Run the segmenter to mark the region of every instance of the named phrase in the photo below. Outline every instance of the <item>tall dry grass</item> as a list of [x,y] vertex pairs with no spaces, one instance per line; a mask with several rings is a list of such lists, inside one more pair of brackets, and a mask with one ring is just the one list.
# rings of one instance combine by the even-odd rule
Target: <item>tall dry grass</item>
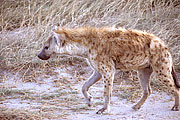
[[[173,55],[175,65],[180,67],[180,10],[180,0],[95,0],[97,1],[91,0],[29,0],[1,0],[0,3],[0,67],[6,69],[17,70],[21,71],[23,68],[26,72],[32,70],[37,66],[43,67],[46,62],[42,62],[36,57],[42,46],[42,44],[47,38],[51,32],[52,27],[58,24],[61,26],[67,27],[92,26],[100,27],[101,26],[111,26],[116,25],[117,27],[132,28],[143,30],[153,33],[158,36],[167,43],[171,50]],[[57,65],[58,61],[54,61],[52,65]]]

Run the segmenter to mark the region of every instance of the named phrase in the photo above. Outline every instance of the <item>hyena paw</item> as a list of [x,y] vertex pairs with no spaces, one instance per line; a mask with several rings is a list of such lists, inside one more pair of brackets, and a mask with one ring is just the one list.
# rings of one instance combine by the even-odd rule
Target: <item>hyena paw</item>
[[140,106],[136,104],[136,105],[133,106],[132,109],[137,110],[139,110],[141,106]]
[[93,99],[90,95],[88,99],[87,97],[87,100],[86,100],[89,107],[91,107],[93,103]]
[[179,106],[174,105],[171,110],[174,111],[179,111]]
[[100,109],[95,113],[97,114],[101,114],[106,111],[109,113],[110,111],[110,106],[104,106],[104,107]]
[[97,114],[101,114],[107,109],[104,108],[102,108],[95,113]]

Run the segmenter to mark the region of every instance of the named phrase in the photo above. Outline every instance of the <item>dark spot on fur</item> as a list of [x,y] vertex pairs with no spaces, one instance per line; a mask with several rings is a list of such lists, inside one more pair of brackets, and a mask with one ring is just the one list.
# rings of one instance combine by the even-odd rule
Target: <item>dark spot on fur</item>
[[166,52],[165,57],[169,57],[169,54],[167,53]]
[[170,50],[166,47],[163,49],[168,50]]
[[151,61],[153,58],[153,56],[150,56]]
[[164,70],[164,67],[160,68],[163,70]]
[[161,61],[164,62],[165,62],[165,59],[163,57]]
[[159,73],[160,76],[162,76],[162,73]]
[[130,60],[133,60],[134,58],[134,56],[132,56]]
[[167,75],[164,75],[164,77],[167,77]]

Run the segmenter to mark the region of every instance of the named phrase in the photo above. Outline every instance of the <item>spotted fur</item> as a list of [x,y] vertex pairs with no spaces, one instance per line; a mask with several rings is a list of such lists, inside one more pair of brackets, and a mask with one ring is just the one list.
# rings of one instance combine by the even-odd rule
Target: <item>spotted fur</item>
[[103,108],[96,112],[98,113],[102,113],[109,108],[110,101],[110,97],[112,94],[112,89],[114,77],[116,69],[126,70],[137,70],[143,91],[143,96],[137,104],[133,106],[133,109],[139,109],[144,103],[151,92],[149,81],[152,72],[156,73],[158,79],[163,83],[169,87],[169,91],[174,95],[175,99],[175,103],[172,110],[178,110],[179,104],[179,86],[176,78],[175,77],[175,73],[173,69],[173,65],[172,58],[170,52],[168,48],[161,39],[152,34],[143,31],[135,30],[129,30],[121,28],[108,27],[100,28],[85,27],[83,28],[70,29],[66,28],[59,28],[55,29],[54,33],[45,44],[45,46],[42,51],[38,56],[39,58],[44,60],[50,58],[51,54],[64,54],[68,55],[85,57],[92,68],[94,72],[87,82],[83,85],[82,90],[83,94],[85,97],[89,106],[93,105],[92,104],[92,97],[89,95],[88,90],[92,85],[102,78],[104,82],[104,99],[105,99]]

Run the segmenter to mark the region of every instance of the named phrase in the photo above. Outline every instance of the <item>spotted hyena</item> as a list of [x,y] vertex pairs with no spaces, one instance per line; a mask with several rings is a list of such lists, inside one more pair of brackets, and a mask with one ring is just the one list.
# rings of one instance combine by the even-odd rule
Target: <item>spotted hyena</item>
[[154,35],[143,31],[135,30],[130,30],[119,28],[107,27],[101,28],[87,27],[82,28],[71,29],[67,28],[56,28],[52,36],[48,39],[38,57],[43,60],[46,60],[50,58],[52,54],[70,55],[75,56],[80,56],[86,58],[89,64],[94,71],[94,72],[85,84],[83,85],[82,90],[83,94],[87,101],[87,103],[90,107],[92,104],[92,98],[88,92],[88,89],[95,83],[102,78],[104,82],[104,106],[96,113],[101,113],[108,109],[110,102],[110,98],[112,93],[112,89],[114,77],[116,69],[126,70],[137,70],[138,72],[139,78],[143,92],[143,96],[137,104],[133,106],[133,109],[139,109],[144,103],[147,98],[151,92],[149,79],[152,73],[152,72],[156,73],[157,78],[163,83],[168,86],[169,90],[174,95],[175,99],[175,103],[171,110],[177,111],[179,106],[179,90],[180,86],[177,80],[173,67],[172,57],[168,48],[163,42],[162,40]]

